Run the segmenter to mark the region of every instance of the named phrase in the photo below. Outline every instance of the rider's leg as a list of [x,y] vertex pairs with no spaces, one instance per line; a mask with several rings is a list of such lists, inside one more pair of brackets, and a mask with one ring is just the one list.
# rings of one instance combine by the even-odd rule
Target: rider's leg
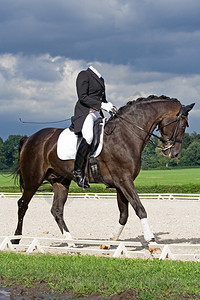
[[82,132],[83,138],[78,148],[75,161],[74,170],[74,180],[80,187],[85,188],[89,188],[89,184],[86,182],[85,177],[85,169],[89,155],[90,155],[91,146],[93,138],[93,128],[95,120],[99,118],[100,114],[97,112],[93,113],[93,112],[88,114],[83,125]]
[[85,167],[87,158],[90,152],[90,145],[86,142],[85,138],[83,138],[79,146],[77,151],[75,160],[74,169],[73,175],[74,175],[73,179],[78,185],[79,186],[83,188],[89,188],[89,184],[85,181]]

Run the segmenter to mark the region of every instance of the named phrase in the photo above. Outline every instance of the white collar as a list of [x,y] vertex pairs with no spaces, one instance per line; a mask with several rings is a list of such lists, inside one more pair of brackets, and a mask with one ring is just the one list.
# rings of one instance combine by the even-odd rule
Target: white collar
[[91,69],[100,79],[102,77],[100,73],[92,66],[90,66],[89,69]]

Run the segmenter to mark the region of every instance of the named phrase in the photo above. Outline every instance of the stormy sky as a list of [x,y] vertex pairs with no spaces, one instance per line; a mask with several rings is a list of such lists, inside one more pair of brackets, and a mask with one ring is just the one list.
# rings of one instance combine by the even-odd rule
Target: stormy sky
[[5,139],[12,134],[29,135],[44,127],[67,127],[67,122],[52,124],[28,124],[19,122],[19,118],[25,121],[42,122],[50,122],[71,118],[77,98],[75,84],[77,74],[91,64],[103,75],[106,85],[107,100],[119,107],[125,105],[127,101],[152,94],[159,95],[165,95],[176,98],[183,104],[197,103],[189,117],[190,126],[188,132],[200,132],[200,20],[200,0],[194,0],[97,0],[0,0],[1,7],[0,12],[0,137]]

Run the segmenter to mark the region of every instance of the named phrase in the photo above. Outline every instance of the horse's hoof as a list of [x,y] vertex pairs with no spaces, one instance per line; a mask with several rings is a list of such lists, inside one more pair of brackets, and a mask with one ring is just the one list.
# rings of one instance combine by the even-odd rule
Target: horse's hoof
[[146,240],[144,241],[148,244],[153,243],[153,244],[157,242],[156,241],[154,237],[148,240]]
[[155,242],[155,238],[153,237],[149,242],[149,243],[154,242]]
[[14,239],[10,241],[12,242],[10,243],[15,244],[19,244],[20,240],[21,239]]

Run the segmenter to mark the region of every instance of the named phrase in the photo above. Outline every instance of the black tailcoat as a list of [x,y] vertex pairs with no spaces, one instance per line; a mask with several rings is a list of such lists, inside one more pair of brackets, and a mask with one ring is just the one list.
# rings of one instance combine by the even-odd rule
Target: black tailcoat
[[105,89],[104,79],[101,77],[100,79],[89,67],[87,70],[81,71],[78,75],[76,82],[76,87],[78,96],[78,100],[76,104],[74,112],[74,116],[72,117],[72,121],[74,129],[74,132],[77,133],[81,132],[83,124],[90,110],[91,109],[100,111],[100,112],[103,118],[103,114],[101,110],[101,103],[103,102],[107,102],[106,100]]

